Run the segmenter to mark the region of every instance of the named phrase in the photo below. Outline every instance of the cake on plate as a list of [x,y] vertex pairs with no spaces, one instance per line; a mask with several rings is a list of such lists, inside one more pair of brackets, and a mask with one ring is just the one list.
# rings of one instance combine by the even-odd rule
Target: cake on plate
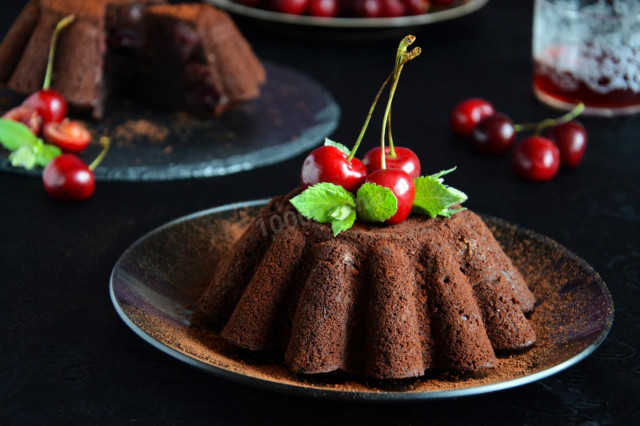
[[[533,310],[535,299],[522,277],[479,216],[467,210],[446,218],[434,219],[413,215],[399,225],[388,227],[357,221],[351,229],[334,236],[329,226],[301,218],[289,201],[299,190],[289,195],[273,199],[260,213],[227,256],[220,263],[211,284],[200,299],[199,308],[209,323],[221,327],[221,336],[235,345],[252,350],[282,350],[287,367],[296,373],[313,374],[340,370],[382,379],[417,377],[432,369],[475,371],[493,367],[496,361],[495,351],[523,350],[535,343],[536,335],[525,315]],[[286,223],[282,229],[273,228],[270,223]]]

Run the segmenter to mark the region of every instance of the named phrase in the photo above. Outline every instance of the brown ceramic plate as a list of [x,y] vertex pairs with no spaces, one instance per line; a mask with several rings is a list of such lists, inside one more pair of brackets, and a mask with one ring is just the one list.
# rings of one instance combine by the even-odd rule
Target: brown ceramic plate
[[240,235],[248,222],[267,201],[259,200],[214,208],[175,220],[147,234],[125,251],[114,267],[110,282],[111,298],[116,309],[123,320],[135,333],[154,346],[179,360],[221,377],[250,385],[287,393],[337,399],[386,400],[410,400],[448,398],[490,392],[526,384],[552,375],[582,360],[600,345],[611,328],[614,310],[611,296],[600,276],[583,260],[551,239],[493,217],[483,217],[505,250],[528,281],[539,302],[531,318],[539,340],[531,350],[520,354],[502,354],[495,369],[481,377],[452,377],[445,373],[416,379],[392,381],[374,381],[340,373],[312,376],[295,375],[279,364],[277,357],[243,351],[231,347],[214,332],[190,326],[196,300],[208,283],[216,267],[217,259],[227,254],[230,246]]

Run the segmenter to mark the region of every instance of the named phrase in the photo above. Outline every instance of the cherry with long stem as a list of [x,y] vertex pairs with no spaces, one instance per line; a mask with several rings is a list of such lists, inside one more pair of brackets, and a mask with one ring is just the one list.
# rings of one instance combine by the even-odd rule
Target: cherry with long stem
[[64,97],[56,91],[50,88],[53,71],[53,65],[58,36],[60,32],[75,20],[75,15],[69,15],[60,20],[57,24],[50,43],[48,60],[42,89],[29,96],[22,104],[33,109],[38,113],[45,125],[51,122],[59,123],[66,117],[67,107]]

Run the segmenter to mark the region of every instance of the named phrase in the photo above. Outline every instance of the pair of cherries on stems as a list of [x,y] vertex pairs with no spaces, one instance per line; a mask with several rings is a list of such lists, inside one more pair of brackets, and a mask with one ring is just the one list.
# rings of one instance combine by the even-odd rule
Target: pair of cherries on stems
[[526,180],[537,181],[549,180],[557,174],[561,165],[567,168],[575,168],[582,160],[587,146],[587,133],[582,125],[574,120],[584,109],[584,105],[580,104],[573,110],[559,118],[544,120],[538,123],[515,124],[505,115],[495,111],[494,107],[486,100],[478,98],[472,98],[460,102],[453,110],[450,117],[450,123],[453,133],[468,140],[474,150],[483,154],[498,155],[506,153],[514,144],[517,132],[535,129],[535,135],[524,139],[514,148],[512,159],[512,168],[517,175]]
[[[304,189],[321,182],[326,182],[341,186],[348,191],[354,193],[365,183],[372,183],[390,189],[397,200],[397,212],[384,222],[388,224],[396,224],[405,220],[411,212],[415,196],[415,187],[412,179],[420,176],[420,162],[416,154],[408,148],[394,147],[391,131],[391,105],[403,66],[422,52],[418,46],[409,52],[406,48],[415,41],[415,36],[407,36],[402,41],[397,51],[394,69],[378,91],[353,149],[347,153],[335,146],[326,145],[316,149],[307,156],[302,167],[301,182]],[[376,105],[383,91],[391,81],[391,87],[382,123],[381,146],[367,151],[362,162],[355,157]],[[389,146],[384,142],[388,130]]]
[[78,122],[67,119],[67,104],[63,96],[58,92],[50,88],[51,84],[57,40],[60,32],[75,20],[75,15],[69,15],[59,21],[52,36],[44,81],[42,89],[28,96],[21,105],[7,112],[3,117],[15,121],[24,123],[36,136],[42,135],[46,141],[68,152],[80,152],[88,146],[91,140],[91,133]]

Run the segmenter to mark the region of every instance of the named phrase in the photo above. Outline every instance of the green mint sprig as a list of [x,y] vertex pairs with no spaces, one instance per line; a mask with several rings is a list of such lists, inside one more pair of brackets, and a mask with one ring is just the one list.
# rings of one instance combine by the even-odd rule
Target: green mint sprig
[[456,189],[443,184],[443,176],[452,172],[457,168],[444,170],[429,176],[418,177],[414,179],[416,194],[413,207],[412,212],[434,218],[437,216],[450,217],[454,214],[465,209],[464,207],[456,208],[450,208],[453,206],[461,203],[467,200],[467,195]]
[[0,118],[0,144],[5,148],[11,152],[9,159],[13,167],[23,167],[28,170],[32,169],[36,166],[45,167],[52,160],[62,154],[61,149],[54,145],[46,144],[33,133],[27,126],[22,123]]

